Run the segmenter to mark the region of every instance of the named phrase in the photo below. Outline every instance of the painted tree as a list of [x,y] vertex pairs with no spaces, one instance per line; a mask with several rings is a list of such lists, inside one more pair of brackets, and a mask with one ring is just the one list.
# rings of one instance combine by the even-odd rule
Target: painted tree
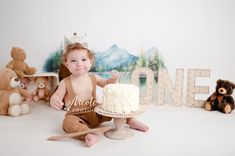
[[44,71],[49,72],[56,72],[56,74],[59,70],[59,67],[61,62],[61,58],[63,51],[62,45],[61,47],[51,54],[47,60],[45,62],[43,68]]
[[139,58],[137,62],[137,67],[146,67],[147,65],[146,59],[145,59],[144,55],[143,50],[141,50]]

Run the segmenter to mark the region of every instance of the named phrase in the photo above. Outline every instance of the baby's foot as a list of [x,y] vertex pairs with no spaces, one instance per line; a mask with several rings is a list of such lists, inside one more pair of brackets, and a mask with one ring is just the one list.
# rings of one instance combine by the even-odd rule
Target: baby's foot
[[147,132],[149,128],[148,127],[148,126],[139,121],[135,119],[130,119],[127,124],[131,127],[130,128],[138,130],[143,132]]
[[88,147],[90,147],[97,143],[99,140],[99,135],[94,133],[89,133],[91,134],[87,134],[85,137],[85,142]]

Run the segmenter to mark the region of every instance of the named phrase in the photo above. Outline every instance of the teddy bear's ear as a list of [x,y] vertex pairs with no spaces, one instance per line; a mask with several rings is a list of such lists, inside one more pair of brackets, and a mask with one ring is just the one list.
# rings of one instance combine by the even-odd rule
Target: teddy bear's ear
[[33,77],[32,76],[31,81],[35,83],[37,78],[38,77]]
[[218,84],[223,80],[219,79],[215,82]]
[[49,77],[48,76],[44,76],[45,78],[45,79],[49,80]]

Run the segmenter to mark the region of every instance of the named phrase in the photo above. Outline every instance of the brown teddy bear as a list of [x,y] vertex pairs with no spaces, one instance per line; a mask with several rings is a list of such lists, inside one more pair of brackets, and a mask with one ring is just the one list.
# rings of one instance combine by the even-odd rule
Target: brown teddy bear
[[36,88],[32,94],[33,98],[33,102],[34,101],[36,102],[40,100],[49,101],[51,94],[50,89],[49,91],[48,86],[49,78],[47,76],[44,76],[40,77],[36,77],[34,80],[36,87]]
[[25,103],[22,103],[22,98],[27,98],[27,94],[28,95],[25,90],[18,88],[16,87],[18,87],[20,83],[20,79],[19,79],[14,71],[8,68],[5,68],[0,70],[0,115],[7,115],[14,116],[18,116],[22,114],[27,114],[29,111],[29,105]]
[[20,80],[20,88],[24,90],[25,90],[25,91],[27,94],[27,98],[24,98],[23,101],[27,101],[28,102],[32,101],[32,96],[30,92],[28,91],[29,89],[29,87],[28,87],[30,83],[31,79],[29,77],[25,77],[21,79]]
[[6,66],[6,67],[11,69],[14,70],[19,78],[23,78],[25,74],[27,75],[31,75],[35,73],[36,73],[36,68],[28,66],[25,62],[24,62],[26,58],[26,55],[23,49],[17,47],[13,47],[11,51],[11,55],[12,59]]
[[232,96],[231,96],[235,87],[235,84],[229,81],[225,80],[218,79],[220,80],[217,80],[216,90],[207,100],[204,105],[205,109],[209,111],[213,110],[217,110],[219,111],[227,114],[231,112],[234,108],[234,100]]

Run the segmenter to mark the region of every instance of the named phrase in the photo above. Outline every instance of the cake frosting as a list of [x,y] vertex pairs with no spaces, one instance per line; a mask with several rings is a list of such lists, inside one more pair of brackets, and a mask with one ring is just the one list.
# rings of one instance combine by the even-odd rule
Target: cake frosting
[[130,113],[139,110],[139,89],[137,86],[130,84],[125,84],[117,83],[115,84],[109,84],[104,87],[103,92],[102,108],[106,111],[117,113]]

